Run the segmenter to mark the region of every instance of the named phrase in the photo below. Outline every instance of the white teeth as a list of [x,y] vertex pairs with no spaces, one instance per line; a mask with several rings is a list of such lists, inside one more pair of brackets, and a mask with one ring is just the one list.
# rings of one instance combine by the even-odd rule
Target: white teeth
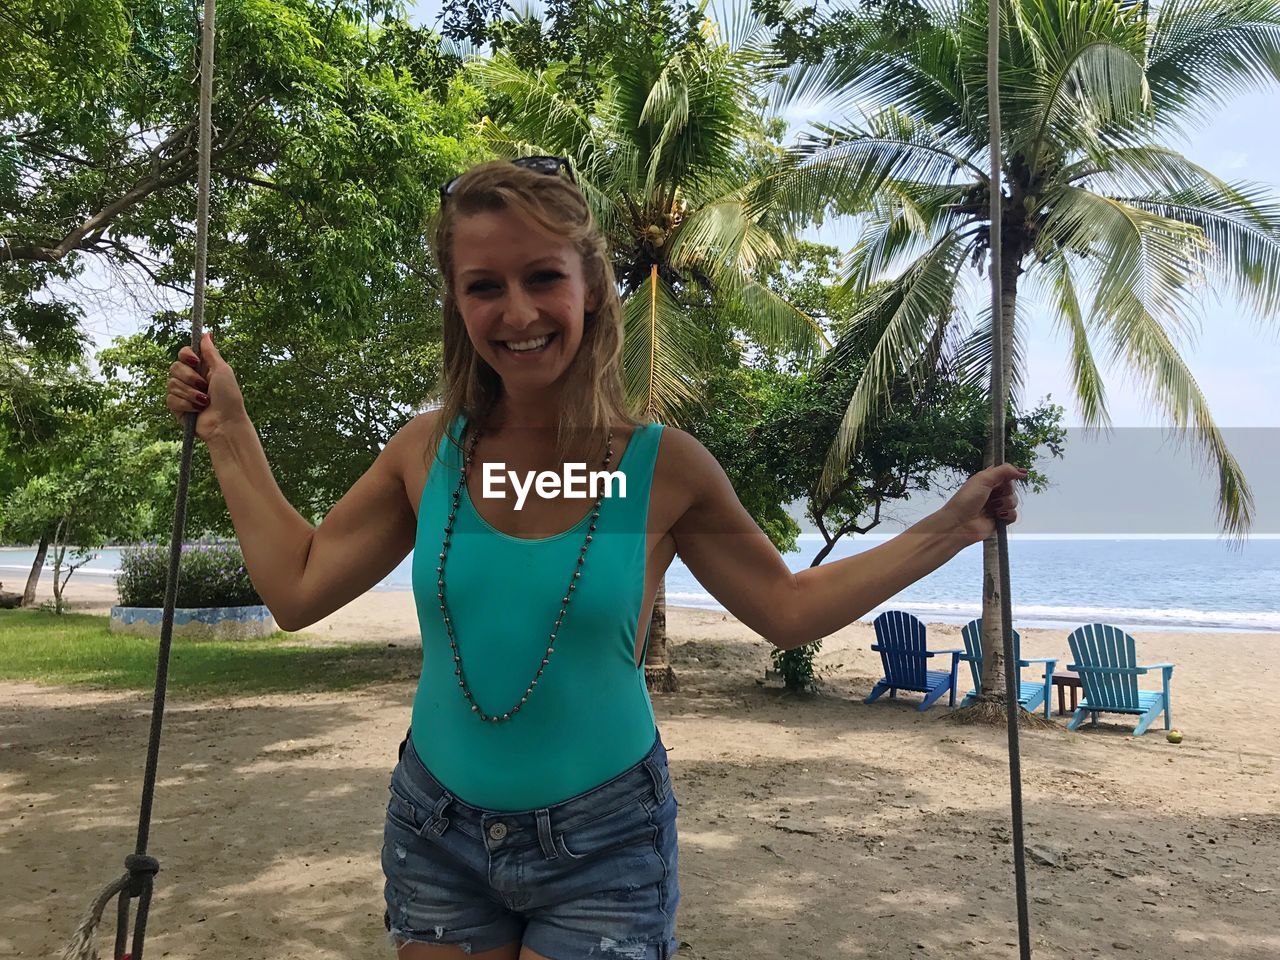
[[504,342],[507,347],[515,351],[522,351],[536,349],[545,345],[550,339],[550,335],[545,335],[541,337],[531,340],[520,342]]

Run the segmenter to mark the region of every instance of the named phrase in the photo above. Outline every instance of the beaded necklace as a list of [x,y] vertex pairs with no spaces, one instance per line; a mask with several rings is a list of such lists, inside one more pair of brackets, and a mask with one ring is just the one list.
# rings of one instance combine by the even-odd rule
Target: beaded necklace
[[[460,655],[453,632],[452,623],[445,604],[445,589],[444,568],[462,490],[466,483],[475,450],[481,431],[477,429],[473,434],[466,455],[458,484],[454,492],[437,569],[438,581],[438,601],[452,650],[456,676],[460,686],[473,711],[484,722],[495,723],[508,720],[524,706],[549,662],[557,635],[576,586],[599,516],[604,494],[597,498],[588,529],[571,578],[539,669],[518,703],[504,714],[487,715],[476,702],[465,679]],[[606,455],[602,464],[607,471],[613,455],[613,432],[609,430]]]

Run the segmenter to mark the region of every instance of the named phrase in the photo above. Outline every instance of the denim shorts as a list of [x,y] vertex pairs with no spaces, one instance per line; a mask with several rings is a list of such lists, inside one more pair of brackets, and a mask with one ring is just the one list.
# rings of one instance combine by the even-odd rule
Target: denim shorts
[[407,736],[391,779],[382,853],[387,910],[384,918],[392,943],[454,944],[474,954],[518,941],[550,960],[670,960],[676,953],[675,922],[678,901],[676,805],[663,743],[659,734],[647,756],[606,783],[552,806],[519,812],[504,812],[471,806],[456,798],[425,768]]

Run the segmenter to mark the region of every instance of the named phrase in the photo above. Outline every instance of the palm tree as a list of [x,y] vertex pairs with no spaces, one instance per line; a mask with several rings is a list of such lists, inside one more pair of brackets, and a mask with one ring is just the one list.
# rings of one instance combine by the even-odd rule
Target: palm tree
[[[592,60],[531,71],[503,52],[471,63],[474,81],[506,108],[482,129],[498,155],[556,154],[572,157],[579,181],[609,241],[615,273],[622,288],[626,328],[625,369],[629,397],[652,418],[677,425],[700,397],[705,335],[689,307],[710,305],[757,342],[808,359],[829,343],[817,322],[759,281],[764,267],[788,255],[799,221],[780,195],[764,188],[795,160],[767,139],[760,95],[779,73],[768,47],[769,35],[757,18],[740,10],[684,36],[648,29],[643,21],[615,20],[597,34],[610,39],[609,49],[592,51]],[[674,677],[667,662],[664,589],[658,586],[645,672],[651,687],[673,689]],[[583,87],[594,91],[593,103],[580,103]],[[601,17],[618,17],[615,7],[601,6]]]
[[[1219,519],[1224,530],[1239,536],[1248,529],[1254,502],[1242,471],[1226,444],[1175,341],[1190,333],[1196,287],[1212,273],[1243,303],[1269,319],[1280,309],[1280,208],[1269,191],[1255,184],[1227,182],[1160,142],[1244,88],[1276,80],[1280,71],[1280,4],[1275,0],[1167,0],[1153,12],[1116,0],[1004,0],[999,60],[1004,188],[1000,219],[1003,380],[1015,394],[1024,373],[1019,349],[1030,321],[1019,293],[1030,292],[1048,307],[1067,343],[1074,388],[1087,427],[1110,425],[1098,356],[1126,366],[1173,427],[1188,428],[1217,473]],[[822,127],[810,138],[808,158],[776,186],[796,203],[815,203],[819,194],[869,206],[865,234],[852,252],[848,288],[868,295],[850,330],[876,340],[870,364],[852,393],[821,482],[830,486],[882,404],[892,378],[944,341],[956,344],[976,379],[990,366],[992,339],[990,318],[967,316],[958,305],[972,265],[986,263],[991,219],[986,74],[987,0],[944,0],[930,7],[931,23],[904,42],[866,42],[853,54],[793,73],[789,93],[831,95],[845,108],[859,107],[868,119]],[[984,692],[1003,702],[995,537],[984,544]],[[873,288],[873,282],[905,263],[893,281]]]

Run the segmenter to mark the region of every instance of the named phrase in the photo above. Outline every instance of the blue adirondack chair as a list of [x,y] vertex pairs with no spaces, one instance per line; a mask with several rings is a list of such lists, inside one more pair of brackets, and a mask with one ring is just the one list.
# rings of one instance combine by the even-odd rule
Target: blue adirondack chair
[[[1044,664],[1043,680],[1023,681],[1019,678],[1019,705],[1030,712],[1042,707],[1045,717],[1049,719],[1051,711],[1051,680],[1057,658],[1021,658],[1020,645],[1020,635],[1016,629],[1013,633],[1013,643],[1020,674],[1022,668],[1027,668],[1034,664]],[[981,677],[983,662],[981,645],[982,619],[976,618],[964,626],[962,633],[966,652],[960,655],[960,660],[969,662],[974,686],[961,702],[962,708],[976,699],[981,688]]]
[[[917,709],[924,711],[945,692],[950,691],[949,705],[955,706],[959,650],[930,651],[926,649],[926,627],[919,619],[903,611],[885,611],[874,620],[877,642],[871,649],[879,652],[886,675],[875,686],[863,703],[871,704],[887,690],[894,699],[899,689],[925,693],[925,698]],[[951,654],[950,672],[926,670],[928,658]]]
[[[1075,662],[1067,667],[1080,675],[1084,696],[1068,725],[1069,730],[1077,729],[1087,714],[1092,716],[1092,725],[1096,725],[1099,712],[1111,712],[1136,715],[1140,718],[1133,736],[1141,736],[1163,711],[1165,730],[1171,729],[1170,683],[1174,664],[1162,663],[1140,666],[1136,664],[1135,639],[1118,628],[1110,625],[1096,623],[1079,627],[1069,635],[1068,640]],[[1138,690],[1137,677],[1159,668],[1163,674],[1163,689],[1159,692]]]

